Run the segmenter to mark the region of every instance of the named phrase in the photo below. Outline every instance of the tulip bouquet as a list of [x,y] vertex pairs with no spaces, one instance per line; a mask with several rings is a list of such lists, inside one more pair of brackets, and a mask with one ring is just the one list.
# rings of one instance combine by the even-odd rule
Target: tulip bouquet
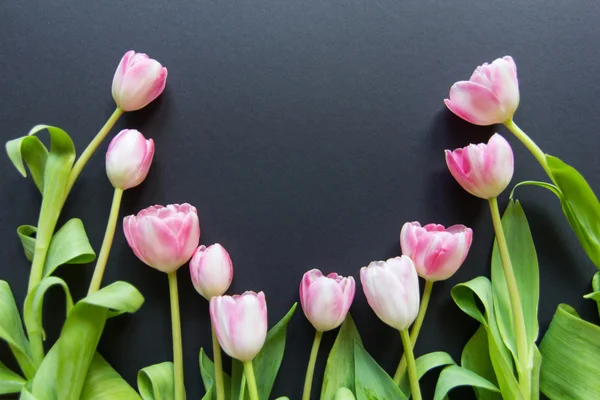
[[[514,171],[514,156],[509,142],[497,133],[487,142],[445,152],[449,172],[468,193],[488,201],[496,237],[491,258],[491,279],[481,276],[455,286],[450,293],[458,307],[481,324],[464,348],[459,364],[443,350],[416,357],[413,350],[427,312],[434,283],[450,278],[464,263],[473,240],[473,230],[463,225],[405,223],[400,230],[399,256],[383,261],[374,261],[357,271],[369,306],[384,323],[398,330],[405,354],[399,354],[396,373],[388,373],[367,353],[349,311],[356,291],[355,279],[313,269],[305,273],[298,288],[302,311],[316,331],[304,378],[303,400],[314,398],[313,381],[315,366],[323,334],[340,328],[328,356],[319,398],[326,400],[375,399],[387,400],[422,399],[419,379],[430,370],[441,367],[434,398],[443,400],[455,386],[473,386],[478,399],[539,399],[540,390],[552,398],[588,399],[599,398],[600,327],[580,319],[574,309],[562,303],[538,348],[539,273],[536,252],[523,207],[513,197],[517,186],[534,185],[550,190],[557,195],[565,215],[593,263],[600,269],[600,203],[580,173],[554,156],[546,155],[512,120],[520,100],[516,66],[512,58],[508,56],[477,68],[469,81],[455,83],[445,105],[458,116],[477,125],[503,124],[528,148],[547,173],[550,182],[523,181],[514,186],[502,217],[497,199],[509,185]],[[212,361],[203,349],[199,349],[200,375],[206,391],[203,400],[265,400],[269,398],[285,351],[286,325],[295,312],[296,304],[269,330],[266,293],[249,291],[239,295],[226,295],[234,275],[232,259],[222,244],[200,245],[200,225],[197,209],[188,203],[152,206],[124,218],[122,226],[129,246],[142,263],[167,274],[171,309],[173,360],[140,369],[136,389],[132,388],[96,350],[107,319],[139,310],[145,299],[131,284],[120,281],[101,286],[119,217],[119,210],[124,191],[141,184],[149,172],[155,149],[153,141],[134,129],[123,130],[111,140],[106,156],[106,172],[114,191],[104,238],[97,258],[88,240],[82,221],[74,217],[56,229],[62,209],[81,171],[123,113],[143,108],[163,92],[168,70],[146,55],[130,51],[124,55],[114,75],[112,92],[117,108],[78,159],[71,136],[58,127],[36,125],[28,135],[6,143],[8,156],[24,177],[28,170],[42,196],[37,226],[23,225],[16,230],[31,265],[28,293],[20,314],[8,283],[0,280],[0,338],[7,342],[21,370],[17,373],[0,362],[0,394],[19,393],[24,400],[87,399],[185,399],[177,270],[189,262],[191,284],[208,302],[212,335]],[[46,347],[42,316],[45,292],[56,285],[65,292],[66,318],[58,341]],[[74,302],[67,283],[52,274],[60,265],[91,263],[97,261],[86,298]],[[585,296],[600,303],[600,271],[592,278],[593,293]],[[36,136],[44,130],[51,136],[49,149]],[[231,368],[223,364],[222,350],[231,358]],[[421,295],[419,277],[425,282]]]

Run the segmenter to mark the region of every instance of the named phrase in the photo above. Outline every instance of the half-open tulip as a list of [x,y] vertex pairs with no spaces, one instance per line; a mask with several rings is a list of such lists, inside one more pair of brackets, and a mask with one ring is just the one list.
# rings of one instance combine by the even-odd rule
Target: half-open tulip
[[217,243],[207,247],[203,245],[199,246],[190,262],[190,273],[193,285],[198,293],[208,300],[215,296],[220,296],[224,294],[230,286],[233,276],[233,265],[229,255],[223,246]]
[[402,228],[400,235],[401,252],[412,259],[419,275],[429,281],[438,281],[447,279],[455,273],[465,260],[472,242],[472,230],[463,225],[454,225],[448,228],[437,224],[428,224],[422,227],[419,222],[406,222]]
[[449,99],[445,99],[445,104],[453,113],[469,122],[478,125],[490,125],[504,122],[512,118],[519,104],[520,98],[516,64],[510,56],[497,59],[490,64],[486,63],[476,68],[469,81],[456,82],[450,89]]
[[452,175],[465,190],[478,197],[488,199],[498,196],[509,184],[514,172],[514,159],[512,149],[509,143],[500,134],[494,134],[487,143],[473,144],[453,151],[447,150],[445,152],[447,165]]
[[351,277],[345,277],[341,276],[336,273],[331,273],[325,276],[316,268],[305,273],[300,285],[300,299],[303,310],[307,318],[317,331],[323,332],[337,328],[345,319],[354,297],[355,291],[355,280]]
[[210,313],[212,324],[222,349],[231,357],[244,362],[253,360],[262,348],[266,339],[267,329],[267,307],[264,293],[247,291],[241,295],[229,296],[215,296],[210,301]]
[[138,258],[149,266],[167,273],[174,272],[191,258],[199,243],[200,227],[196,208],[186,203],[181,205],[176,204],[165,206],[156,205],[143,210],[136,215],[131,215],[124,218],[124,232],[128,243]]
[[108,177],[113,187],[121,189],[128,189],[137,186],[144,180],[148,173],[154,154],[154,144],[152,139],[146,140],[144,136],[138,131],[125,129],[115,136],[110,143],[106,156],[106,169]]
[[384,261],[373,261],[366,267],[361,268],[360,275],[364,293],[370,306],[381,320],[390,326],[402,331],[406,330],[416,319],[419,308],[419,287],[418,276],[413,261],[408,257],[404,255]]
[[132,50],[126,53],[121,60],[117,68],[113,79],[112,90],[113,97],[118,107],[124,111],[134,111],[143,108],[159,96],[165,88],[167,76],[167,69],[162,66],[158,61],[150,58],[145,54],[136,52]]

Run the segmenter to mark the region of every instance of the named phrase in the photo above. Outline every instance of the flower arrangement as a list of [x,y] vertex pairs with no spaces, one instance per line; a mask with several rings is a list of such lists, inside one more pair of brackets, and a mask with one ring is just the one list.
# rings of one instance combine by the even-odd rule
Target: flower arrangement
[[[538,341],[539,268],[534,244],[523,207],[514,197],[516,188],[530,185],[549,190],[557,196],[564,214],[592,262],[600,269],[600,203],[583,177],[575,169],[554,156],[547,155],[512,121],[520,100],[516,63],[508,56],[478,67],[469,80],[453,84],[446,106],[460,118],[477,125],[503,124],[524,144],[548,174],[549,182],[527,181],[515,184],[510,194],[510,201],[502,216],[497,199],[510,185],[514,170],[514,154],[508,141],[497,133],[486,142],[444,152],[448,171],[465,191],[489,202],[495,239],[491,260],[491,278],[481,276],[455,286],[450,294],[458,307],[481,324],[464,348],[459,363],[443,351],[415,356],[414,350],[427,311],[434,283],[450,278],[461,267],[469,252],[475,232],[463,225],[406,223],[400,228],[399,256],[383,261],[374,261],[359,270],[360,284],[371,310],[386,324],[398,331],[404,350],[394,374],[389,374],[367,353],[349,312],[357,289],[355,279],[313,269],[306,272],[299,283],[299,298],[304,315],[316,331],[304,378],[303,400],[317,397],[312,380],[323,334],[337,329],[337,336],[328,357],[319,398],[327,400],[372,399],[422,399],[419,379],[431,369],[441,368],[433,398],[442,400],[457,386],[472,386],[478,399],[538,399],[541,392],[552,398],[587,399],[599,398],[600,327],[581,319],[572,307],[561,303],[545,336]],[[28,290],[21,316],[8,282],[0,280],[0,336],[9,346],[21,370],[13,371],[0,362],[0,394],[19,394],[23,400],[84,399],[185,399],[177,270],[189,263],[192,286],[208,303],[212,336],[212,361],[203,349],[199,349],[200,378],[207,390],[203,399],[260,400],[269,399],[286,346],[286,325],[295,313],[296,304],[269,330],[268,293],[248,291],[236,296],[226,295],[234,276],[234,263],[222,244],[200,245],[200,223],[197,209],[189,204],[154,205],[123,219],[122,226],[128,245],[141,262],[168,275],[174,359],[141,369],[138,376],[137,390],[130,386],[96,350],[107,319],[126,313],[135,313],[145,301],[138,289],[122,280],[103,287],[102,282],[116,229],[120,228],[119,211],[124,191],[141,184],[150,172],[155,149],[154,142],[135,129],[125,129],[112,138],[106,154],[106,174],[115,190],[103,242],[97,257],[89,242],[82,221],[74,217],[57,229],[60,213],[81,171],[123,113],[139,110],[157,98],[165,88],[168,70],[147,55],[130,51],[124,55],[114,74],[112,92],[117,108],[78,159],[71,137],[60,128],[38,124],[26,136],[6,142],[9,159],[24,177],[29,173],[42,196],[37,226],[21,225],[17,232],[31,266]],[[46,347],[42,316],[44,296],[51,287],[60,287],[65,293],[66,318],[58,341]],[[62,264],[91,263],[97,261],[87,296],[74,302],[67,283],[52,274]],[[584,296],[600,304],[600,271],[591,279],[594,292]],[[45,130],[50,134],[49,149],[36,136]],[[230,368],[224,364],[222,351],[232,358]]]

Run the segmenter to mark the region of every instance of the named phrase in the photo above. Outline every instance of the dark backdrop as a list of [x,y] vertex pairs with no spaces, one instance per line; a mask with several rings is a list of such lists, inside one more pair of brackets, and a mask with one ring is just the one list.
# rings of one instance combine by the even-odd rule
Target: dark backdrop
[[[546,152],[557,155],[580,170],[596,190],[600,190],[598,73],[600,7],[596,1],[431,1],[367,0],[159,1],[132,2],[0,1],[0,114],[2,142],[23,135],[36,123],[59,125],[72,135],[80,153],[114,109],[110,88],[114,68],[125,51],[133,48],[157,58],[169,69],[168,86],[161,98],[143,111],[126,114],[114,129],[136,128],[156,141],[156,155],[148,179],[139,187],[125,192],[122,216],[154,204],[190,202],[199,209],[203,244],[222,243],[229,251],[235,264],[235,278],[229,293],[264,289],[268,300],[270,327],[298,300],[297,288],[303,272],[314,267],[356,277],[368,262],[399,255],[399,227],[408,220],[467,225],[474,229],[474,244],[462,269],[451,280],[436,285],[416,354],[445,349],[456,358],[477,325],[458,310],[448,294],[453,285],[488,272],[493,232],[486,203],[465,193],[447,172],[442,150],[485,140],[496,130],[513,143],[517,164],[513,182],[546,178],[533,157],[502,127],[474,127],[449,113],[442,102],[454,80],[467,79],[478,64],[510,53],[517,62],[522,98],[515,119]],[[110,320],[98,349],[132,385],[140,368],[172,358],[167,277],[139,262],[128,247],[119,226],[104,283],[125,279],[137,287],[147,299],[138,313]],[[541,280],[540,326],[545,331],[559,302],[570,303],[587,319],[598,322],[594,304],[583,299],[595,269],[578,244],[552,194],[536,187],[517,191],[530,222],[540,262]],[[0,278],[9,281],[20,306],[26,291],[28,265],[14,230],[19,224],[35,224],[40,198],[32,182],[21,178],[4,155],[0,159]],[[95,250],[99,250],[113,193],[103,168],[107,140],[86,167],[65,208],[63,217],[81,217]],[[179,273],[187,398],[199,398],[203,392],[198,367],[198,349],[211,347],[207,302],[193,290],[186,266]],[[289,326],[287,349],[272,395],[300,396],[313,330],[299,309]],[[402,349],[398,333],[376,319],[359,286],[352,311],[369,352],[386,370],[393,372]],[[85,292],[94,266],[62,266],[59,272],[79,299]],[[57,337],[63,317],[61,296],[55,292],[44,310],[51,340]],[[335,332],[326,334],[318,362],[314,398]],[[432,396],[436,373],[423,381],[426,399]],[[15,365],[4,345],[1,360]],[[471,398],[469,388],[454,397]]]

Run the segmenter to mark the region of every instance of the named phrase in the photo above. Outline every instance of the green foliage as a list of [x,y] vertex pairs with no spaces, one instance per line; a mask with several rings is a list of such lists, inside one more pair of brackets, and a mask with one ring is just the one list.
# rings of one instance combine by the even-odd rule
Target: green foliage
[[0,361],[0,395],[6,394],[10,394],[19,393],[26,382],[20,375],[14,372],[7,367]]
[[103,400],[107,399],[130,400],[140,400],[140,396],[100,354],[96,352],[91,362],[81,394],[81,400]]
[[[461,366],[475,373],[484,378],[494,385],[498,385],[497,380],[490,357],[488,340],[487,337],[487,332],[483,323],[467,343],[461,355]],[[478,400],[501,400],[502,396],[498,393],[477,387],[474,387]]]
[[[202,399],[207,400],[216,399],[216,386],[214,364],[211,360],[206,354],[202,348],[200,350],[199,361],[201,376],[206,392]],[[223,375],[224,387],[226,388],[231,386],[231,378],[228,374],[223,371]],[[230,392],[225,389],[225,399],[228,400],[230,397]]]
[[385,400],[390,399],[403,400],[408,399],[392,379],[377,363],[358,342],[354,342],[355,387],[356,395],[356,400]]
[[[420,379],[430,370],[444,366],[450,365],[454,365],[455,363],[451,356],[447,352],[439,351],[426,354],[419,357],[415,360],[416,364],[416,370],[418,379]],[[410,382],[407,374],[404,374],[399,386],[402,391],[409,399],[411,395],[410,390]]]
[[443,369],[438,380],[434,396],[434,400],[440,400],[444,399],[450,390],[460,386],[471,386],[495,392],[499,392],[497,387],[484,378],[473,372],[465,368],[456,365],[452,365]]
[[174,396],[174,366],[172,362],[165,362],[146,367],[139,371],[137,379],[138,389],[143,399],[144,400],[172,400]]

